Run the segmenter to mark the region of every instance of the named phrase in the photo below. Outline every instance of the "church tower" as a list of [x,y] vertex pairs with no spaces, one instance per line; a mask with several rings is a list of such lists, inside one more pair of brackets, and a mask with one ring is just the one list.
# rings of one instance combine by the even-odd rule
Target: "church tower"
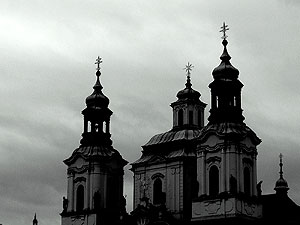
[[134,209],[137,209],[146,200],[154,207],[165,209],[174,219],[185,221],[190,220],[191,216],[191,210],[192,198],[197,196],[196,163],[196,157],[195,146],[193,140],[199,135],[204,123],[204,110],[207,105],[200,100],[200,93],[192,88],[190,74],[193,66],[189,62],[185,69],[187,73],[187,80],[184,89],[177,93],[177,100],[171,104],[173,111],[173,128],[169,131],[154,136],[144,145],[141,158],[132,164],[132,170],[134,174]]
[[96,78],[96,82],[93,88],[94,90],[92,94],[86,98],[86,107],[82,112],[84,119],[84,128],[79,147],[73,151],[72,155],[63,162],[68,166],[67,172],[68,178],[67,197],[63,199],[62,225],[78,225],[89,224],[100,225],[112,224],[120,219],[121,214],[125,211],[125,207],[123,193],[123,181],[124,167],[127,163],[122,157],[117,150],[113,149],[110,131],[110,118],[113,112],[108,108],[109,100],[102,92],[102,86],[99,78],[101,74],[100,69],[101,58],[98,57],[96,62],[97,66]]
[[221,224],[230,221],[241,221],[245,222],[257,219],[261,217],[261,206],[257,199],[257,169],[256,165],[257,147],[261,141],[256,135],[244,122],[241,105],[241,90],[243,85],[238,78],[240,72],[229,63],[231,58],[228,53],[227,48],[226,32],[229,28],[224,23],[222,27],[223,37],[223,45],[224,49],[220,58],[222,63],[212,71],[213,79],[209,86],[211,90],[211,105],[209,123],[202,129],[201,134],[197,140],[197,178],[199,185],[198,199],[193,202],[192,213],[192,221],[197,221]]

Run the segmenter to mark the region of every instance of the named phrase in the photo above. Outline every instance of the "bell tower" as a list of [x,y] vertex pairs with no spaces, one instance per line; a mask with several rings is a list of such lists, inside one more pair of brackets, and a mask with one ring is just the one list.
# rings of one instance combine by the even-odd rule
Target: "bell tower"
[[101,58],[98,57],[96,62],[97,66],[96,78],[96,82],[93,88],[94,90],[92,94],[86,98],[86,107],[82,112],[84,119],[84,129],[79,147],[73,151],[72,155],[63,162],[68,166],[67,173],[68,177],[67,198],[63,197],[62,225],[81,225],[86,224],[102,225],[111,224],[119,220],[123,212],[125,212],[125,207],[123,193],[123,183],[124,167],[127,163],[116,149],[113,148],[109,126],[110,126],[110,118],[113,112],[108,108],[109,100],[102,92],[102,86],[99,78],[101,74],[100,69]]
[[238,78],[240,72],[229,63],[231,58],[226,48],[228,43],[226,33],[228,26],[224,23],[220,30],[223,32],[223,52],[220,58],[222,63],[212,71],[213,80],[209,85],[211,92],[211,105],[209,123],[202,129],[201,134],[197,140],[197,178],[199,185],[198,197],[193,203],[193,213],[192,220],[220,224],[226,221],[233,221],[245,223],[248,221],[260,218],[262,214],[261,206],[257,198],[257,169],[256,165],[257,147],[261,141],[251,129],[243,122],[245,118],[242,114],[241,101],[241,90],[243,85]]

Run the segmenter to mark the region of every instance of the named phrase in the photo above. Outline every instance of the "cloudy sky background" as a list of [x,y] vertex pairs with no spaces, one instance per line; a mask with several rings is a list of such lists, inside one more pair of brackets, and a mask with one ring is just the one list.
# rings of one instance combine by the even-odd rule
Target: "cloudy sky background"
[[[167,131],[172,127],[172,112],[169,104],[176,100],[176,93],[184,87],[186,77],[182,68],[188,61],[195,66],[192,75],[193,88],[201,92],[201,100],[207,103],[206,118],[210,107],[210,92],[208,85],[212,80],[211,72],[220,62],[219,57],[222,51],[220,27],[224,21],[229,24],[228,51],[232,58],[231,62],[240,72],[240,79],[244,84],[242,95],[242,104],[247,125],[252,128],[263,141],[258,148],[258,180],[263,180],[263,194],[274,193],[274,185],[279,176],[278,156],[281,151],[284,155],[284,176],[290,187],[289,196],[300,205],[300,89],[300,56],[300,2],[295,0],[237,1],[196,1],[154,0],[150,1],[56,0],[49,1],[35,0],[0,0],[0,159],[0,222],[4,225],[27,225],[32,223],[33,215],[37,213],[40,225],[59,225],[62,206],[62,196],[66,195],[66,167],[63,162],[79,144],[83,127],[81,111],[85,106],[85,98],[90,95],[96,78],[94,62],[98,55],[103,58],[101,82],[104,87],[103,91],[110,99],[110,108],[114,112],[111,123],[113,144],[127,161],[133,162],[140,156],[141,148],[153,135]],[[127,165],[125,175],[125,193],[127,197],[128,211],[132,211],[132,174]]]

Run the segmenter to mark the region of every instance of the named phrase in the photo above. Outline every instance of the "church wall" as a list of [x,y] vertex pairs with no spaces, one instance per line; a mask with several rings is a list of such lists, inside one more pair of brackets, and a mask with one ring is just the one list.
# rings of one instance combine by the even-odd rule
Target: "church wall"
[[256,166],[256,154],[257,154],[255,145],[252,143],[250,138],[246,138],[239,142],[224,142],[224,140],[219,139],[214,134],[207,139],[205,143],[198,146],[197,161],[197,180],[199,183],[199,188],[198,197],[204,194],[209,195],[209,173],[210,169],[214,164],[219,170],[219,192],[228,192],[232,191],[237,192],[245,192],[244,181],[244,170],[247,166],[250,172],[250,195],[256,195],[256,185],[257,181]]
[[91,224],[95,225],[96,223],[96,215],[94,214],[90,214],[88,215],[83,215],[77,216],[79,215],[68,217],[62,217],[61,224],[66,225],[78,225],[87,224]]
[[[144,189],[146,188],[145,195],[149,198],[151,203],[153,203],[153,184],[156,177],[159,176],[162,181],[162,192],[164,192],[166,197],[166,206],[169,211],[177,218],[182,218],[183,214],[184,204],[184,185],[183,162],[181,161],[175,161],[166,163],[156,164],[144,167],[135,168],[134,173],[134,208],[136,208],[140,202],[140,200],[143,196]],[[143,187],[143,182],[146,182],[146,187]]]

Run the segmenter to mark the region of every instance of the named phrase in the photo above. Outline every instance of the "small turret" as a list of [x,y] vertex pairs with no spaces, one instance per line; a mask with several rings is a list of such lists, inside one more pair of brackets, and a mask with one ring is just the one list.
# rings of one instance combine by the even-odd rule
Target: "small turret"
[[283,171],[282,169],[283,165],[282,160],[283,156],[280,152],[279,159],[280,157],[280,164],[279,162],[280,169],[280,173],[279,171],[280,176],[278,180],[276,182],[274,190],[276,191],[276,194],[283,195],[287,195],[287,193],[289,189],[287,181],[283,178]]
[[38,225],[38,220],[36,218],[36,213],[35,213],[33,221],[33,225]]

